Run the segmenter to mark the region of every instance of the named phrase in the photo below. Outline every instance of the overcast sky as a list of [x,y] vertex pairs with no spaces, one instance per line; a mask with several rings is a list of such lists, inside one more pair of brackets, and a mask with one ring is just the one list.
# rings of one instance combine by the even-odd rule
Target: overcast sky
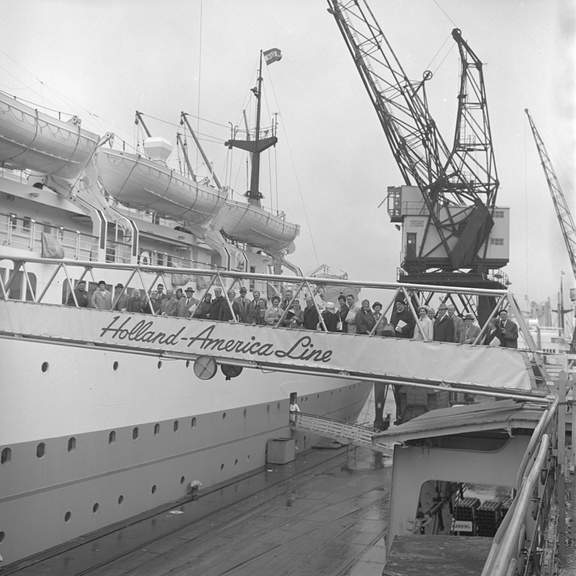
[[[220,143],[228,137],[227,122],[242,123],[242,109],[250,106],[249,90],[255,83],[259,49],[281,48],[283,59],[265,69],[264,121],[279,113],[279,144],[270,157],[278,166],[278,206],[303,227],[292,260],[308,274],[321,264],[347,271],[353,280],[395,281],[400,255],[400,235],[380,205],[389,186],[403,183],[373,108],[342,38],[324,0],[4,0],[0,28],[0,87],[17,95],[82,116],[84,125],[99,132],[114,131],[131,143],[135,143],[134,110],[176,124],[181,109],[221,124],[200,123],[200,133],[210,133],[219,143],[204,143],[222,180],[226,180],[226,148]],[[542,135],[571,207],[573,152],[573,60],[571,0],[372,0],[370,4],[409,77],[419,78],[426,68],[435,73],[428,85],[432,112],[447,142],[452,142],[459,74],[458,52],[449,34],[456,25],[485,65],[485,74],[495,153],[501,184],[497,204],[511,207],[511,262],[507,271],[518,298],[555,299],[562,269],[570,286],[575,282],[524,110],[528,106]],[[229,179],[239,197],[246,189],[245,169],[240,161]],[[276,209],[276,192],[270,192],[269,159],[263,158],[262,191]],[[176,127],[149,119],[150,130],[175,142]]]

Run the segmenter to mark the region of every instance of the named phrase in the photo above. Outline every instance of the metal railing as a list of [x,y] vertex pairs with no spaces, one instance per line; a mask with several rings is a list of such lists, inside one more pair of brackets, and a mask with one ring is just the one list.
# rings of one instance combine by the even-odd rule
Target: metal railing
[[513,575],[532,576],[550,576],[557,574],[566,557],[566,505],[565,483],[567,479],[567,464],[569,460],[573,463],[575,446],[572,442],[572,454],[568,455],[565,449],[566,417],[569,403],[574,413],[573,395],[569,398],[567,394],[568,374],[563,372],[560,379],[556,399],[543,413],[531,437],[517,474],[516,493],[512,506],[503,520],[494,538],[493,544],[482,572],[482,576],[509,576]]
[[95,236],[76,231],[39,222],[30,218],[21,218],[13,214],[0,214],[0,244],[31,251],[40,254],[44,253],[44,242],[47,237],[54,239],[62,249],[65,258],[80,260],[91,260],[97,257],[98,240]]

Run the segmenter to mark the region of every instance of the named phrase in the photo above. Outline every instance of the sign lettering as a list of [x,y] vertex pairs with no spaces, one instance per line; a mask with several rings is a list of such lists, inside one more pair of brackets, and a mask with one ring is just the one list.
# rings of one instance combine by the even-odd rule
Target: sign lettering
[[[193,352],[226,352],[238,354],[249,357],[275,358],[328,363],[332,359],[333,351],[320,349],[316,347],[311,336],[296,334],[299,338],[284,347],[279,347],[275,343],[258,340],[256,335],[248,335],[245,339],[218,337],[218,324],[212,324],[195,333],[187,326],[181,326],[177,331],[165,332],[158,329],[154,320],[135,320],[132,316],[124,317],[116,314],[108,324],[100,329],[100,338],[106,338],[115,341],[125,341],[137,343],[157,344],[166,347],[184,347]],[[245,326],[247,333],[250,327]]]

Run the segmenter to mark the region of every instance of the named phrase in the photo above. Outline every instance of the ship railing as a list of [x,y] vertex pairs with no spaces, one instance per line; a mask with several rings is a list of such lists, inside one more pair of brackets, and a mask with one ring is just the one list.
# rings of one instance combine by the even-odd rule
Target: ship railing
[[130,243],[118,241],[108,241],[106,248],[106,262],[116,262],[125,264],[129,264],[131,261],[131,251],[132,247]]
[[[378,337],[389,335],[425,340],[433,338],[419,314],[420,307],[437,309],[442,303],[453,309],[455,326],[453,342],[458,342],[456,337],[465,325],[458,315],[471,314],[479,330],[471,343],[477,345],[487,343],[493,323],[500,310],[506,310],[519,329],[518,346],[529,353],[531,362],[537,366],[537,378],[547,380],[543,359],[536,346],[514,295],[507,290],[466,288],[398,283],[360,282],[351,280],[252,273],[172,266],[134,265],[119,263],[115,254],[113,262],[97,262],[90,259],[16,257],[7,253],[3,257],[0,246],[0,260],[11,262],[3,266],[7,271],[3,280],[0,276],[0,298],[12,298],[12,284],[20,281],[15,277],[20,273],[33,296],[32,300],[39,303],[66,303],[69,292],[80,280],[96,282],[103,279],[109,284],[123,283],[123,293],[128,296],[138,295],[146,300],[153,314],[158,314],[149,298],[159,282],[171,291],[191,285],[196,291],[195,298],[201,298],[217,289],[222,291],[231,321],[241,321],[233,301],[242,286],[253,292],[259,291],[267,310],[275,295],[281,299],[280,313],[271,321],[260,318],[254,321],[277,327],[298,327],[299,308],[304,309],[307,301],[315,309],[319,330],[328,331],[337,330],[346,322],[351,333],[356,325],[355,313],[339,319],[336,326],[327,326],[324,312],[331,307],[326,299],[326,293],[336,290],[354,300],[354,309],[359,309],[361,300],[366,300],[369,308],[377,301],[381,304],[381,314],[377,322],[367,330],[367,336]],[[40,266],[43,273],[33,289],[27,275]],[[61,239],[67,247],[69,235],[61,231]],[[60,298],[54,298],[55,290],[51,289],[54,284],[59,286]],[[19,227],[20,221],[15,225],[8,221],[8,231]],[[400,328],[408,322],[409,328]]]
[[62,252],[64,258],[79,260],[90,260],[97,257],[98,237],[63,227],[54,226],[41,222],[29,217],[19,217],[15,214],[0,213],[0,244],[45,255],[47,239],[52,245],[56,244]]
[[574,381],[569,379],[569,374],[565,371],[560,376],[555,400],[543,413],[531,437],[518,471],[513,503],[498,529],[481,576],[508,576],[512,574],[533,575],[555,575],[566,561],[567,552],[566,523],[566,487],[570,470],[574,465],[574,442],[570,455],[566,450],[565,444],[567,415],[572,415],[572,426],[576,425],[574,414]]

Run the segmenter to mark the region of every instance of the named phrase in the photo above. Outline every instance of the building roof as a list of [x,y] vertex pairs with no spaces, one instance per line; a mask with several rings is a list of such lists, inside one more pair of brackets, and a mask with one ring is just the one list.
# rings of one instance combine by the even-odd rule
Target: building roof
[[534,429],[546,407],[508,399],[489,401],[476,404],[455,406],[430,411],[398,426],[392,427],[385,431],[374,434],[373,439],[377,442],[404,442],[412,440],[427,439],[445,436],[451,436],[486,431],[504,431],[511,433],[513,429]]

